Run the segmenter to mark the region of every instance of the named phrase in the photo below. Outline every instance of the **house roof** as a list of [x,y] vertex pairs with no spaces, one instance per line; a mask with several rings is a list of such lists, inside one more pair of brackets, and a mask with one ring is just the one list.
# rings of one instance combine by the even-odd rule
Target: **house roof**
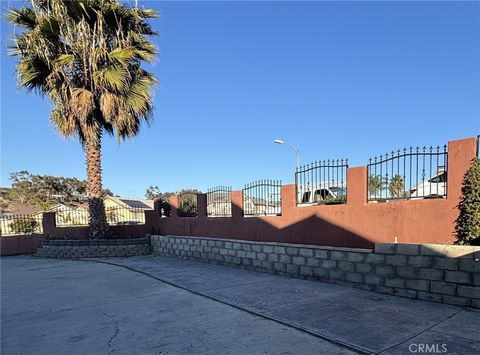
[[208,195],[207,202],[207,204],[218,203],[230,203],[231,201],[231,196],[230,192],[226,192],[220,191],[218,192],[212,193]]
[[250,200],[254,205],[267,206],[279,206],[281,205],[281,201],[279,200],[266,200],[266,199],[249,196],[248,197],[247,195],[246,200]]
[[76,204],[68,203],[70,204],[64,203],[58,203],[58,204],[51,206],[48,210],[49,212],[65,210],[84,210],[88,209],[88,203]]
[[48,211],[55,211],[61,209],[73,209],[72,207],[62,203],[61,203],[53,205],[49,209],[48,207]]
[[153,209],[154,205],[153,200],[146,199],[130,198],[119,197],[107,196],[106,198],[111,200],[122,206],[127,207],[136,208],[149,209]]

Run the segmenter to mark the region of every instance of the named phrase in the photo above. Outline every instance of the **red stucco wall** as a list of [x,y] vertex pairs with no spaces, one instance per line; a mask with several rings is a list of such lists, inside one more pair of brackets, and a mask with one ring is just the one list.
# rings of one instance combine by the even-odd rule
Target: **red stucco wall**
[[[458,214],[457,207],[461,193],[461,187],[464,175],[476,153],[476,138],[470,138],[448,142],[448,195],[446,199],[408,200],[384,203],[367,203],[367,167],[349,168],[347,174],[347,204],[297,207],[295,201],[295,185],[283,185],[282,190],[282,216],[242,217],[242,191],[232,191],[233,216],[229,218],[206,218],[206,195],[199,195],[198,206],[198,217],[177,217],[163,218],[158,221],[158,231],[162,234],[216,237],[224,237],[260,241],[273,241],[293,243],[355,247],[371,247],[377,242],[394,242],[396,236],[399,243],[428,243],[451,244],[455,240],[454,231],[454,222]],[[170,202],[175,206],[177,201],[175,195]]]
[[[367,203],[367,167],[359,167],[349,168],[347,172],[347,203],[343,205],[331,205],[300,207],[296,206],[295,195],[295,185],[283,185],[282,190],[282,216],[244,217],[242,209],[242,190],[232,192],[232,217],[206,217],[206,195],[198,194],[198,217],[176,217],[177,196],[172,197],[172,217],[160,218],[157,204],[155,210],[145,212],[145,225],[112,226],[113,233],[119,238],[143,237],[147,234],[162,234],[227,238],[260,241],[274,241],[291,243],[369,248],[379,242],[394,242],[396,236],[399,243],[427,243],[452,244],[455,239],[454,232],[454,222],[458,215],[458,205],[461,194],[461,187],[464,175],[476,154],[476,138],[469,138],[448,142],[448,173],[447,198],[431,200],[408,200],[384,203]],[[0,243],[1,255],[11,255],[33,253],[42,235],[2,237]],[[68,236],[75,239],[86,239],[88,235],[88,227],[55,227],[55,213],[45,213],[43,220],[44,235],[55,237]]]

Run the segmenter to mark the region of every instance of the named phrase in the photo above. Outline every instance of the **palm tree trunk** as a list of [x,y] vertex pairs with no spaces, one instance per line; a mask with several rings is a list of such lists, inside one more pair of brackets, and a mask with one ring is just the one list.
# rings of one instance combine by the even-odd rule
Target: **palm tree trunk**
[[87,190],[89,209],[89,237],[93,239],[110,237],[110,230],[106,219],[105,208],[102,197],[101,154],[101,134],[99,134],[97,139],[90,139],[85,144],[87,171]]

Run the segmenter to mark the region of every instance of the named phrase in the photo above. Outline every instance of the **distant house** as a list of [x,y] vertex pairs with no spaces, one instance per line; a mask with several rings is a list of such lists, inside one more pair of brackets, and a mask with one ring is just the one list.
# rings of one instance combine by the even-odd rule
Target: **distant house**
[[56,221],[56,225],[59,226],[84,225],[88,225],[89,215],[88,208],[88,204],[76,205],[71,205],[60,203],[49,208],[47,212],[55,212]]
[[220,191],[213,193],[209,194],[207,200],[207,216],[229,216],[232,214],[231,209],[231,193],[228,191]]
[[9,235],[24,234],[41,233],[42,227],[42,212],[37,212],[39,208],[32,208],[31,206],[27,205],[24,209],[20,208],[16,208],[15,212],[19,211],[24,213],[0,213],[0,235]]
[[279,215],[281,212],[281,201],[277,200],[268,200],[260,198],[252,197],[247,195],[244,199],[243,203],[244,205],[243,207],[246,214],[249,215]]
[[137,223],[140,224],[145,222],[144,211],[147,210],[152,210],[154,206],[153,200],[145,199],[129,198],[109,196],[106,196],[104,200],[105,208],[108,222],[111,224],[133,224]]

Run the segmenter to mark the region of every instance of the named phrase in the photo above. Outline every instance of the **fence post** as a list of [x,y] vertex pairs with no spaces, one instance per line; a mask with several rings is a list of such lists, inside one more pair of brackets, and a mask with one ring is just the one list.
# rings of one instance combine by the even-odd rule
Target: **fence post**
[[235,219],[242,219],[244,215],[243,206],[243,192],[242,190],[238,190],[236,191],[232,191],[231,195],[232,213],[232,218]]
[[347,168],[347,205],[365,205],[367,202],[367,174],[368,174],[366,166],[362,166],[358,167]]
[[177,195],[174,195],[170,196],[169,200],[171,208],[171,217],[169,218],[177,218],[178,216],[178,197]]
[[157,215],[160,216],[161,216],[161,199],[159,197],[155,197],[153,200],[153,210],[157,211]]
[[56,227],[56,219],[55,217],[56,213],[54,212],[44,212],[42,218],[42,224],[43,234],[46,236],[53,236],[55,235]]
[[282,185],[281,190],[281,214],[284,215],[289,214],[296,206],[296,185],[294,184],[289,184],[287,185]]
[[202,193],[199,193],[195,196],[197,196],[197,217],[199,217],[206,218],[207,214],[207,195]]
[[157,220],[161,217],[161,201],[159,198],[155,198],[153,202],[153,210],[144,210],[145,220],[145,225],[147,233],[154,234],[158,232],[157,224]]
[[447,199],[451,201],[456,205],[457,205],[461,197],[461,189],[466,171],[469,169],[476,154],[477,145],[476,138],[468,138],[464,139],[461,139],[448,142],[448,161],[447,172],[448,176],[447,183]]

